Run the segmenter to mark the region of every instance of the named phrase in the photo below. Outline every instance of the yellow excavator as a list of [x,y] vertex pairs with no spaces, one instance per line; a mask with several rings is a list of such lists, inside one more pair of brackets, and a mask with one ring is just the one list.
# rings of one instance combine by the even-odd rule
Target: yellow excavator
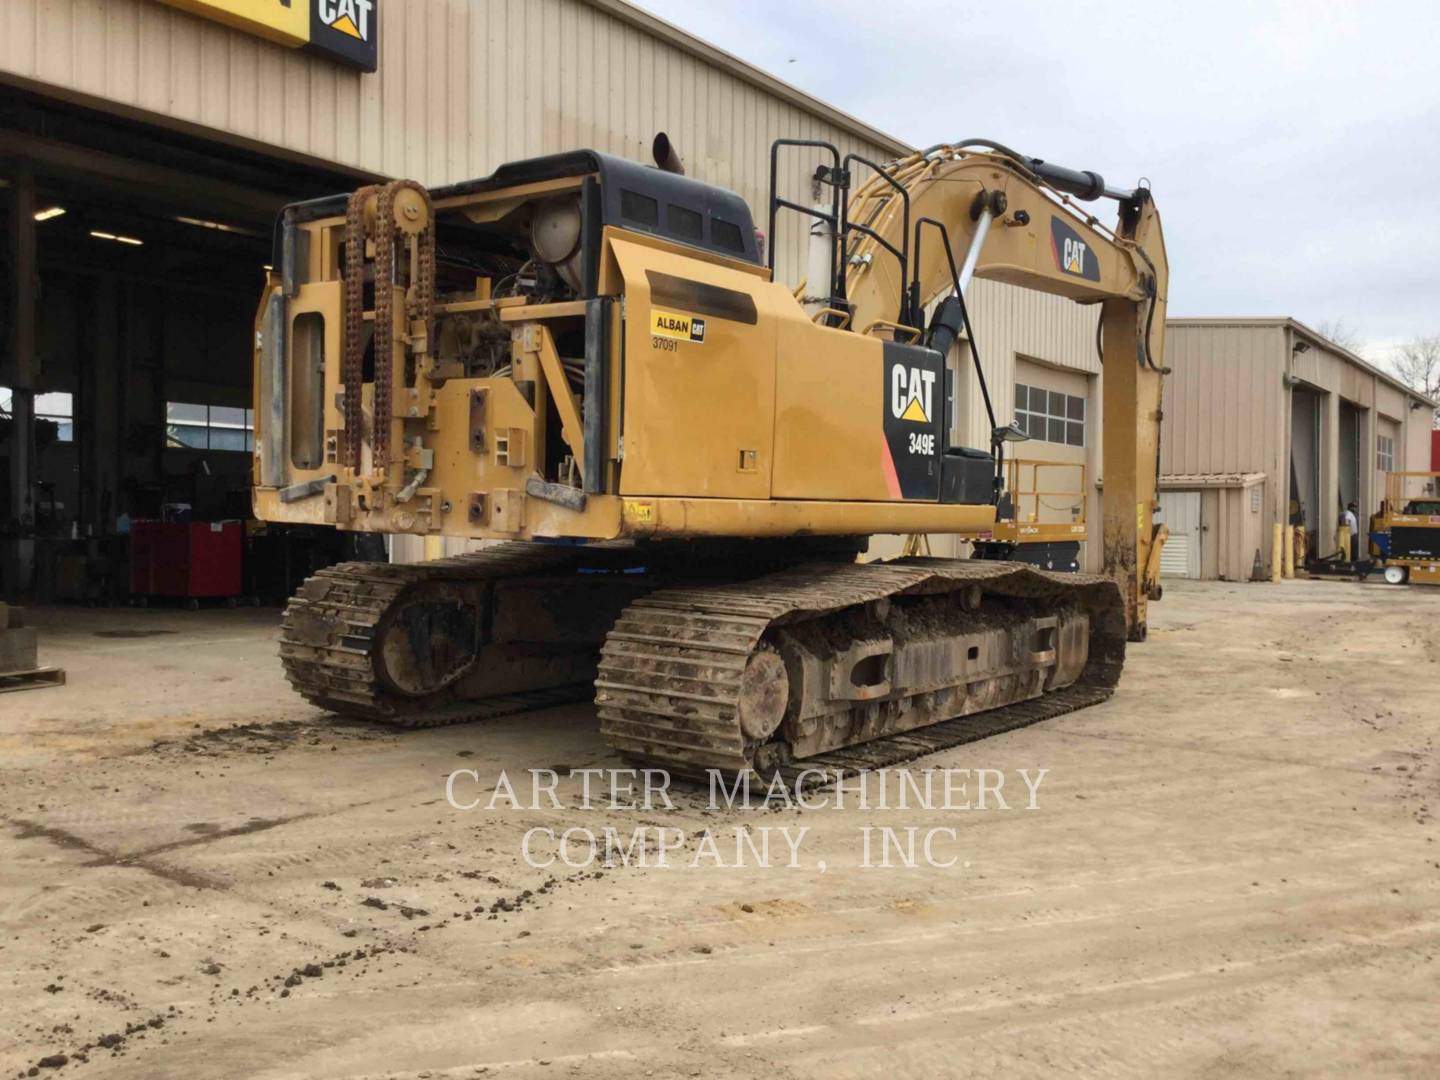
[[[772,146],[767,231],[738,195],[688,177],[662,135],[653,167],[586,150],[506,164],[485,178],[429,190],[406,179],[287,207],[276,225],[274,264],[256,317],[254,506],[259,519],[391,534],[509,542],[418,564],[341,563],[306,580],[284,613],[280,657],[295,689],[326,710],[408,726],[450,724],[594,695],[604,739],[630,761],[686,772],[880,766],[1104,700],[1119,679],[1126,641],[1145,637],[1147,598],[1157,597],[1161,527],[1154,524],[1167,266],[1159,217],[1147,187],[1114,191],[1102,178],[971,139],[878,164],[819,141],[785,139]],[[1101,305],[1098,344],[1103,362],[1103,575],[1060,574],[997,558],[856,561],[872,533],[945,533],[993,540],[1007,525],[1004,456],[1016,430],[992,415],[988,446],[953,446],[951,421],[966,365],[990,403],[964,296],[976,275]],[[781,212],[808,225],[811,273],[799,291],[775,281],[772,238]],[[808,200],[777,191],[781,160],[796,154],[815,167]],[[1119,205],[1113,228],[1076,206],[1102,197]]]

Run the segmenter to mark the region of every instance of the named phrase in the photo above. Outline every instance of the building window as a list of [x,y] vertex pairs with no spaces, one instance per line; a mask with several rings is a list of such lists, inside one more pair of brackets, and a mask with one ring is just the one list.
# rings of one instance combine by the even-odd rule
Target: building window
[[[37,421],[45,421],[56,424],[57,429],[57,442],[74,442],[73,407],[73,394],[66,392],[44,392],[35,394],[34,401],[35,417]],[[0,387],[0,415],[10,416],[13,409],[13,393],[9,387]]]
[[1394,438],[1380,434],[1377,438],[1377,469],[1386,472],[1394,471]]
[[187,448],[218,451],[253,452],[253,409],[170,402],[167,405],[166,448]]
[[1030,438],[1077,447],[1085,447],[1085,416],[1086,402],[1084,398],[1023,384],[1015,384],[1015,422]]

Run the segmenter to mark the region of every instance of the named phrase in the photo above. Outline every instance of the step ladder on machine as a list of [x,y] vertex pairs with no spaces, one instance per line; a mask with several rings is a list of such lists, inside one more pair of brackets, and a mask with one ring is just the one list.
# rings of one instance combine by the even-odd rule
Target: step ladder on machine
[[65,684],[65,670],[55,667],[39,667],[37,655],[37,633],[35,628],[24,626],[24,609],[0,602],[0,693]]

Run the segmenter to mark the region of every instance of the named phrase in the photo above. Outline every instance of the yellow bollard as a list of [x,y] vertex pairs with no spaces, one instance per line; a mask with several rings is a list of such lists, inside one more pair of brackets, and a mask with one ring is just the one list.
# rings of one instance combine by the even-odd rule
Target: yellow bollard
[[1296,528],[1292,524],[1285,527],[1284,540],[1284,568],[1283,575],[1287,578],[1293,578],[1295,574],[1296,559],[1295,554]]
[[1281,581],[1283,567],[1283,557],[1282,553],[1283,547],[1282,534],[1284,526],[1277,522],[1273,528],[1271,563],[1271,575],[1270,579],[1274,584]]
[[1337,547],[1343,561],[1349,561],[1350,557],[1350,539],[1351,531],[1348,526],[1342,525],[1337,528],[1336,537],[1336,541]]

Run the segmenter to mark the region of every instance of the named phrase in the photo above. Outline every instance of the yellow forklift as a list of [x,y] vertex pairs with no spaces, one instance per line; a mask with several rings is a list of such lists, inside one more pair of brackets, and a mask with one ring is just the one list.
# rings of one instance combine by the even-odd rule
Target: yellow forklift
[[1405,471],[1386,473],[1386,497],[1379,514],[1372,518],[1370,550],[1387,583],[1440,585],[1440,472]]

